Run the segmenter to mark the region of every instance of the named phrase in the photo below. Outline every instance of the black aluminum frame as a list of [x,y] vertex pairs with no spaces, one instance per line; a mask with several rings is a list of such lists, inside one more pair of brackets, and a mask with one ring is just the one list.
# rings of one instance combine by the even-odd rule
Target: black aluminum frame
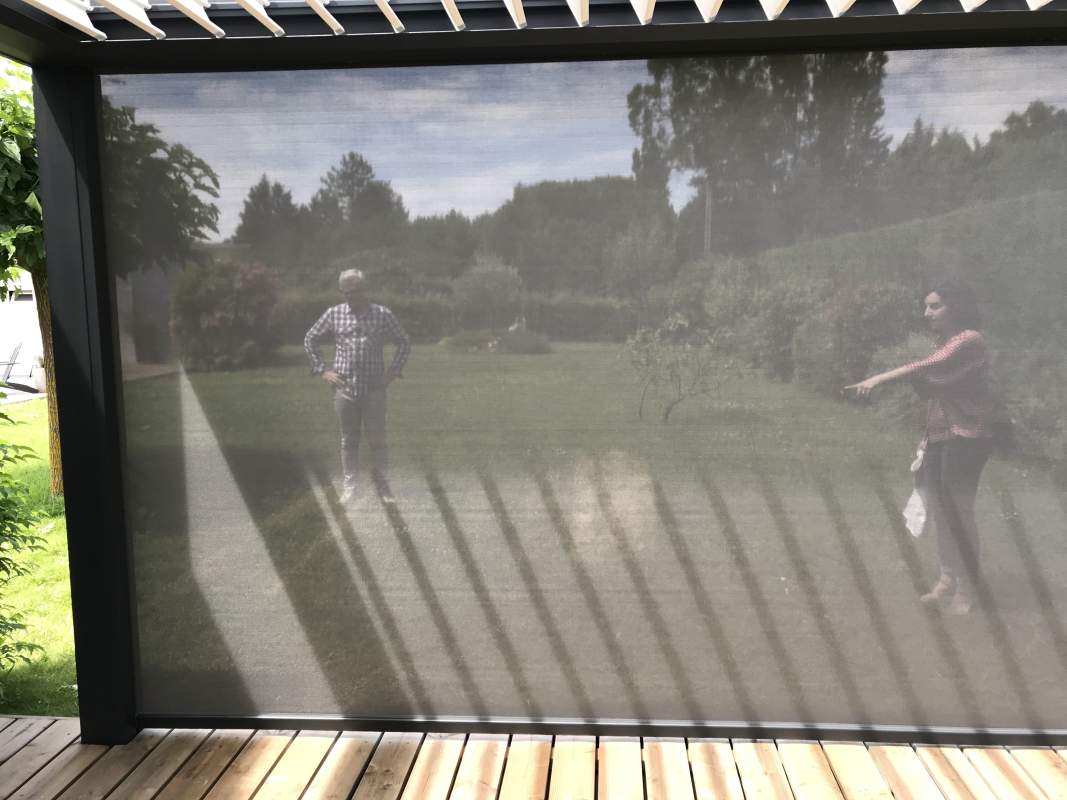
[[989,0],[983,11],[963,15],[954,0],[924,0],[921,13],[897,17],[889,0],[860,0],[861,9],[840,19],[830,19],[822,0],[792,0],[784,20],[766,22],[755,0],[728,0],[720,21],[701,25],[691,2],[660,1],[653,25],[637,27],[628,1],[593,2],[593,27],[576,29],[564,4],[529,0],[526,6],[530,28],[516,32],[498,1],[462,5],[469,32],[455,33],[437,4],[397,8],[413,34],[388,34],[376,9],[335,7],[334,11],[349,32],[384,35],[320,36],[321,24],[307,9],[271,9],[291,35],[275,41],[243,12],[211,12],[232,37],[221,41],[206,38],[181,17],[153,18],[171,37],[161,42],[132,38],[132,26],[104,17],[93,20],[112,37],[105,43],[87,43],[43,14],[21,9],[16,0],[0,0],[0,52],[34,65],[38,131],[62,441],[82,737],[83,743],[124,744],[142,727],[288,728],[712,736],[988,744],[1067,744],[1067,731],[733,722],[718,723],[451,718],[440,719],[321,716],[188,716],[139,713],[136,701],[136,649],[129,536],[124,509],[123,420],[113,293],[102,230],[99,142],[100,75],[111,73],[203,71],[600,59],[719,53],[1067,44],[1067,0],[1056,0],[1040,12],[1031,12],[1018,0]]

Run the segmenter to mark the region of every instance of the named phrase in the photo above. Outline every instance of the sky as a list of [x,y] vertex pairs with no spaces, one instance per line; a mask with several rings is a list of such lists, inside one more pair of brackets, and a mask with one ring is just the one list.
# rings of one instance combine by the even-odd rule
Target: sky
[[[362,154],[402,197],[412,216],[442,214],[455,209],[472,216],[494,209],[510,197],[516,183],[630,174],[632,151],[639,141],[629,127],[626,97],[632,86],[647,79],[646,60],[594,62],[205,74],[113,76],[104,78],[103,88],[114,104],[134,106],[138,121],[155,123],[165,140],[186,145],[211,165],[221,178],[219,239],[233,234],[249,188],[264,174],[288,187],[297,203],[306,202],[318,188],[320,177],[350,149]],[[886,105],[883,128],[897,143],[920,115],[926,123],[956,128],[983,139],[1009,115],[1037,98],[1067,108],[1067,48],[1051,48],[891,52],[883,92]],[[685,174],[671,178],[671,202],[678,208],[692,195]]]

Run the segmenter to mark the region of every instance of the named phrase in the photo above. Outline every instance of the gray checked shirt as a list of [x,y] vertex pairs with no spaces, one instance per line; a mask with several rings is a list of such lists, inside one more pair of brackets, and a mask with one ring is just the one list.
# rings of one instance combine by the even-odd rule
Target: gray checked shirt
[[[335,342],[335,353],[332,369],[344,379],[343,393],[355,397],[381,386],[386,375],[399,377],[410,353],[410,340],[393,313],[384,306],[371,304],[367,310],[357,315],[346,302],[328,309],[307,332],[304,342],[305,349],[311,361],[313,374],[321,374],[327,367],[319,352],[319,344],[324,337],[332,336]],[[384,346],[387,341],[395,345],[395,352],[387,374],[384,365]]]

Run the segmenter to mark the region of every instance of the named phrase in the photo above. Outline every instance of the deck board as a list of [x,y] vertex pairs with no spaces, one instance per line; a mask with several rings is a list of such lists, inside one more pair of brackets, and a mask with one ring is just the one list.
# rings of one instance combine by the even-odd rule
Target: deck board
[[688,752],[695,792],[696,800],[744,800],[743,790],[730,743],[725,740],[691,739],[688,748]]
[[791,741],[778,741],[777,746],[779,755],[793,793],[797,800],[841,800],[842,794],[825,754],[818,742]]
[[646,800],[1043,800],[1067,800],[1067,759],[1060,747],[969,747],[841,742],[612,737],[534,735],[221,730],[144,730],[127,745],[108,747],[80,743],[78,719],[0,718],[0,745],[10,751],[0,767],[0,800],[349,800]]
[[219,778],[253,734],[253,730],[218,730],[210,734],[175,774],[155,800],[200,800]]
[[400,796],[403,786],[422,740],[422,733],[385,733],[379,743],[353,796],[353,800],[397,800]]
[[1008,748],[1013,757],[1050,800],[1067,800],[1067,762],[1051,748]]
[[379,732],[357,732],[347,731],[341,733],[334,743],[304,795],[302,800],[347,800],[364,770],[381,737]]
[[643,800],[644,794],[641,740],[635,737],[601,737],[598,752],[598,778],[597,797],[601,800]]
[[464,734],[431,733],[426,735],[424,739],[402,795],[402,800],[446,800],[456,773],[466,739]]
[[745,796],[749,800],[793,800],[793,796],[777,750],[772,742],[758,741],[736,741],[733,749],[735,762],[737,766]]
[[512,737],[505,763],[505,767],[500,789],[499,800],[545,800],[549,769],[552,750],[552,740],[550,736],[540,735],[516,735]]
[[694,800],[695,796],[685,740],[680,738],[646,738],[643,743],[643,752],[645,771],[646,797],[650,800]]
[[553,746],[549,785],[549,800],[594,800],[596,781],[596,755],[597,745],[595,737],[562,735],[556,737]]
[[146,729],[138,733],[129,744],[112,747],[59,796],[64,800],[100,800],[105,797],[134,770],[165,737],[168,730]]
[[1005,749],[993,747],[964,748],[964,753],[998,797],[1018,797],[1024,800],[1045,800],[1043,793],[1018,763],[1010,755]]
[[913,748],[906,745],[871,745],[868,749],[875,764],[886,781],[896,800],[946,800],[935,781]]
[[56,722],[26,744],[19,752],[19,758],[10,758],[0,766],[0,798],[5,798],[12,794],[44,767],[63,750],[78,738],[80,729],[78,719],[63,719]]
[[863,743],[826,743],[823,747],[838,783],[846,800],[893,800],[893,795],[885,779],[879,771],[870,753]]
[[483,734],[473,733],[468,738],[452,790],[449,796],[450,800],[495,800],[500,786],[509,738],[502,734]]
[[295,731],[262,730],[255,733],[207,794],[207,800],[248,800],[257,790],[259,786],[295,736]]

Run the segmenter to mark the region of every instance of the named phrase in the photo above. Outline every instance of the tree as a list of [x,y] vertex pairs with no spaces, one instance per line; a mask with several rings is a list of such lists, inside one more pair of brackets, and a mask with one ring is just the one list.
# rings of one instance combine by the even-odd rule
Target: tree
[[258,183],[251,187],[245,200],[238,225],[233,236],[233,241],[246,246],[253,258],[273,267],[290,266],[297,260],[301,242],[301,210],[293,201],[290,191],[278,182],[271,182],[265,174]]
[[980,159],[969,141],[960,131],[946,128],[939,131],[917,118],[911,130],[904,136],[886,164],[883,182],[886,190],[885,209],[887,222],[896,222],[939,215],[976,201]]
[[313,197],[309,205],[310,218],[325,242],[330,242],[332,254],[343,251],[370,249],[399,242],[408,224],[408,214],[401,199],[388,182],[377,179],[370,163],[361,154],[349,152],[322,177],[320,188]]
[[[657,175],[665,169],[691,171],[700,207],[689,209],[680,235],[682,255],[717,253],[743,254],[794,241],[803,235],[858,226],[869,196],[874,196],[874,181],[888,152],[888,140],[879,126],[884,110],[881,93],[886,61],[884,54],[738,56],[716,59],[651,60],[648,64],[650,81],[633,87],[628,97],[630,126],[643,142],[634,159],[635,175]],[[829,211],[820,209],[827,200]]]
[[0,76],[0,280],[6,287],[14,278],[14,269],[20,268],[31,274],[42,341],[48,407],[50,477],[51,491],[55,496],[63,493],[61,450],[58,429],[58,406],[55,392],[53,340],[42,224],[42,209],[38,198],[39,174],[34,128],[34,117],[28,70],[9,64],[4,76]]
[[611,243],[634,222],[654,217],[670,219],[674,216],[664,190],[648,187],[629,177],[604,176],[584,180],[548,181],[526,186],[516,185],[511,198],[491,214],[479,220],[485,247],[516,268],[528,290],[541,292],[568,290],[594,293],[602,290]]
[[[134,108],[114,106],[105,98],[102,105],[103,152],[102,157],[103,179],[107,187],[105,225],[110,266],[117,277],[131,277],[157,266],[164,272],[180,267],[195,255],[195,244],[207,239],[207,232],[217,232],[219,211],[210,198],[218,198],[219,181],[216,174],[208,164],[183,145],[166,142],[153,124],[137,122]],[[138,360],[152,362],[165,361],[169,356],[168,309],[137,295],[139,282],[134,281],[133,336]]]
[[[32,451],[23,446],[0,443],[0,588],[4,587],[13,578],[26,573],[27,569],[14,558],[22,552],[39,549],[41,539],[28,531],[37,520],[37,515],[30,509],[27,489],[8,473],[8,467],[33,457]],[[8,670],[20,661],[26,662],[34,652],[41,650],[39,646],[13,638],[26,628],[17,614],[11,613],[11,608],[0,603],[0,671]],[[12,419],[0,411],[0,424],[12,424]]]
[[634,222],[609,245],[607,263],[605,269],[605,284],[611,294],[633,300],[642,306],[647,304],[649,290],[655,285],[666,283],[672,276],[676,250],[672,234],[662,219],[654,218],[646,221]]

